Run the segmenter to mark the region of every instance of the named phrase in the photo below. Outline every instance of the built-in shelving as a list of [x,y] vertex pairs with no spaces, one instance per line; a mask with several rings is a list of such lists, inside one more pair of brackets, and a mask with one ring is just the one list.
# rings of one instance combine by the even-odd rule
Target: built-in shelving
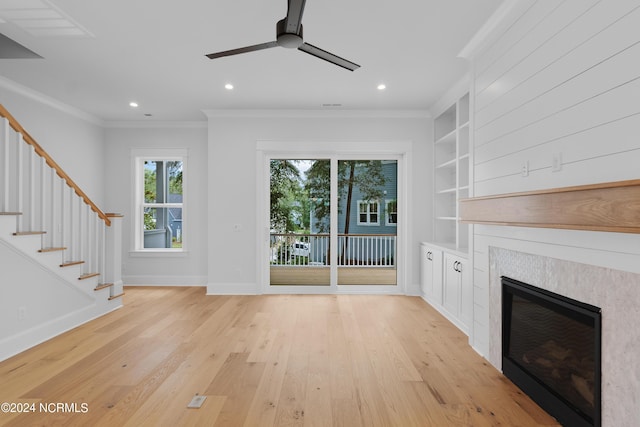
[[466,253],[468,245],[468,225],[459,222],[459,199],[469,197],[469,169],[470,165],[469,144],[469,119],[470,115],[469,104],[469,93],[460,98],[434,119],[434,154],[435,188],[434,239],[436,243]]

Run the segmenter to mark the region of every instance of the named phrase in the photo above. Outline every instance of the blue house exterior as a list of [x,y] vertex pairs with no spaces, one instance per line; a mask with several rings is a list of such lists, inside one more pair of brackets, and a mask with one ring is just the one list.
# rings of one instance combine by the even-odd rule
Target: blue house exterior
[[[182,208],[167,208],[165,213],[160,217],[160,222],[155,230],[144,230],[144,248],[171,248],[174,241],[178,242],[182,242]],[[182,194],[174,194],[170,193],[168,196],[169,203],[182,203],[183,198]]]
[[[349,234],[396,234],[397,220],[397,210],[395,209],[397,198],[397,161],[382,161],[382,169],[385,180],[385,184],[381,189],[383,195],[381,199],[376,201],[378,208],[378,215],[376,219],[373,213],[367,212],[369,215],[361,217],[364,212],[360,209],[359,202],[368,202],[363,197],[362,193],[358,187],[353,189],[350,218]],[[339,201],[340,210],[338,214],[338,234],[344,233],[346,212],[347,195],[345,194]],[[318,221],[311,211],[311,234],[315,234],[319,233]],[[324,222],[328,224],[328,219],[325,218]],[[363,172],[356,170],[356,174]]]
[[[382,161],[382,171],[385,178],[385,185],[381,188],[382,196],[379,200],[365,200],[363,195],[359,188],[355,187],[352,195],[348,237],[342,236],[345,232],[347,194],[343,195],[339,201],[340,210],[338,216],[339,254],[350,261],[346,262],[353,265],[359,264],[374,263],[378,265],[392,265],[395,254],[395,239],[387,236],[397,234],[397,161]],[[311,225],[311,235],[318,233],[317,219],[313,215],[312,210]],[[355,174],[362,173],[364,171],[356,169]],[[381,235],[379,238],[365,235]],[[324,261],[324,259],[313,259],[313,261]],[[345,246],[348,251],[344,253]],[[328,223],[328,218],[323,220]],[[316,257],[312,253],[312,258]]]
[[[349,234],[396,234],[397,222],[397,210],[392,209],[396,205],[397,197],[397,161],[382,161],[382,169],[385,180],[385,185],[381,188],[383,195],[380,200],[372,201],[363,200],[364,198],[361,192],[357,187],[353,189],[350,216]],[[347,196],[345,195],[339,201],[340,210],[338,213],[338,233],[341,234],[345,232],[345,225]],[[367,207],[370,209],[362,209],[361,203],[368,203],[366,202],[376,203],[377,208],[377,212],[371,212],[372,205]],[[361,172],[356,169],[356,174]]]

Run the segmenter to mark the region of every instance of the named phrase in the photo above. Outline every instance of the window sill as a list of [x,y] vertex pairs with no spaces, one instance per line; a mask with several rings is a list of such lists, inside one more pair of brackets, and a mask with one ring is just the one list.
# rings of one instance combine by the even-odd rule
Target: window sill
[[154,258],[161,258],[165,257],[169,258],[173,258],[188,257],[188,251],[172,251],[150,250],[139,250],[135,251],[129,251],[129,257]]

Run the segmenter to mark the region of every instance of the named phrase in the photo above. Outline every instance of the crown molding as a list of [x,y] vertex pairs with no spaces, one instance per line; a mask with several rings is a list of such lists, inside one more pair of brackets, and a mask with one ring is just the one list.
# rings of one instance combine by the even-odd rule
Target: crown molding
[[448,108],[452,106],[460,98],[470,91],[471,85],[471,78],[470,73],[467,73],[450,88],[429,110],[431,117],[437,117]]
[[288,110],[284,109],[280,110],[272,109],[250,110],[242,110],[238,109],[234,110],[213,109],[209,110],[202,110],[205,115],[210,119],[221,118],[351,118],[430,118],[431,116],[428,110],[317,110],[313,109],[305,110]]
[[124,128],[131,129],[208,129],[208,123],[206,120],[200,121],[137,121],[107,121],[104,125],[105,128],[124,129]]
[[62,102],[40,92],[18,83],[0,75],[0,87],[1,87],[15,93],[26,97],[53,108],[57,110],[93,124],[104,127],[105,123],[102,119],[70,105]]
[[485,50],[490,44],[494,42],[499,35],[509,26],[513,19],[521,15],[535,3],[535,0],[505,0],[476,33],[462,50],[458,53],[457,57],[472,60]]

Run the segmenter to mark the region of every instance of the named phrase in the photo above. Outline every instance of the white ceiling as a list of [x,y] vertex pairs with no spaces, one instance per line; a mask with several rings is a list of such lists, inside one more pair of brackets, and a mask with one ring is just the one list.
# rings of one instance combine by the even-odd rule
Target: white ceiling
[[[0,59],[0,75],[105,120],[204,120],[203,109],[337,109],[426,110],[467,72],[468,62],[455,57],[498,6],[502,0],[307,0],[303,19],[305,41],[361,65],[361,69],[351,72],[294,49],[277,48],[211,60],[205,54],[275,40],[275,24],[286,15],[287,0],[0,0],[0,32],[38,54],[42,59]],[[386,83],[386,91],[377,91],[376,85]],[[135,100],[141,107],[133,109],[127,104]],[[230,82],[236,88],[230,92],[223,87]],[[323,107],[323,104],[342,104],[338,107]]]

